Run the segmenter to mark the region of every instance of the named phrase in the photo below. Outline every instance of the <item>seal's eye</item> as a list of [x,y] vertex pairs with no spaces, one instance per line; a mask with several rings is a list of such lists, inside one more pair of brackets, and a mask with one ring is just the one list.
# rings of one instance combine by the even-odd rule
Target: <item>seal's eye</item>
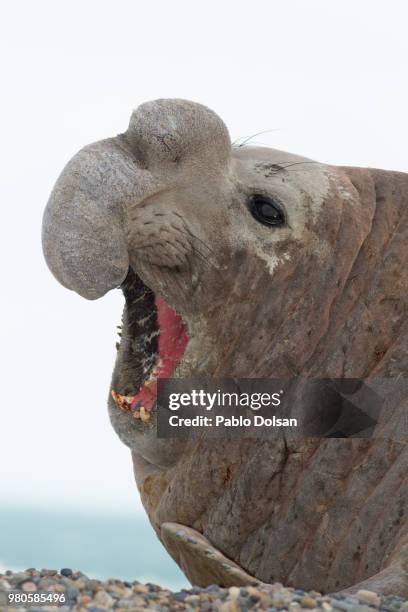
[[255,219],[265,225],[274,226],[283,225],[285,222],[285,216],[281,207],[275,200],[263,195],[253,195],[250,200],[249,207],[251,213]]

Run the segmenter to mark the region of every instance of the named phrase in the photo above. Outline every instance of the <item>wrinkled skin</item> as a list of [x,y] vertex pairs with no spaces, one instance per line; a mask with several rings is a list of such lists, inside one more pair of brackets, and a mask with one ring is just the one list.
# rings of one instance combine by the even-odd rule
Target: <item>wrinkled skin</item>
[[[132,322],[132,293],[127,285],[129,267],[154,293],[162,296],[188,323],[190,340],[176,376],[267,377],[398,378],[407,375],[408,175],[378,170],[333,167],[271,149],[254,147],[232,148],[226,127],[214,113],[200,105],[180,100],[159,100],[138,107],[125,134],[86,147],[70,161],[55,186],[44,217],[43,245],[50,268],[63,285],[92,300],[123,283],[127,297],[122,338],[111,386],[120,393],[135,393],[140,375],[136,329]],[[254,579],[327,592],[364,587],[381,592],[408,596],[407,482],[408,452],[406,441],[393,439],[386,433],[406,415],[405,394],[393,399],[374,439],[247,440],[213,441],[158,440],[153,424],[138,421],[109,401],[110,418],[119,436],[131,448],[136,479],[145,508],[159,537],[194,584],[241,584]],[[287,223],[282,227],[265,227],[251,216],[247,203],[252,193],[270,195],[284,207]],[[178,526],[190,527],[190,539]]]

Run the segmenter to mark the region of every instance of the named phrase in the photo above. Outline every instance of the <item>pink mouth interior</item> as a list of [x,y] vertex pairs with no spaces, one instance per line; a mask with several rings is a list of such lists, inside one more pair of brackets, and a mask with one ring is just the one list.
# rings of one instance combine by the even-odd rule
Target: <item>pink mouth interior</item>
[[155,296],[155,303],[157,310],[157,323],[159,332],[158,345],[158,353],[155,366],[149,378],[143,385],[133,399],[131,406],[132,411],[143,406],[147,411],[153,408],[157,398],[157,380],[170,377],[180,362],[189,339],[186,326],[181,317],[161,297]]

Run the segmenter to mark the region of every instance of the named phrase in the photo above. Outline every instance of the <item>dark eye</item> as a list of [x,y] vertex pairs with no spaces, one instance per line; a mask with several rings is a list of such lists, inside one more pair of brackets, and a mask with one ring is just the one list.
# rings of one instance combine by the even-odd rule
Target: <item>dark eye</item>
[[249,204],[250,212],[256,220],[265,225],[272,226],[277,226],[285,224],[285,215],[280,205],[275,201],[267,196],[261,195],[252,195]]

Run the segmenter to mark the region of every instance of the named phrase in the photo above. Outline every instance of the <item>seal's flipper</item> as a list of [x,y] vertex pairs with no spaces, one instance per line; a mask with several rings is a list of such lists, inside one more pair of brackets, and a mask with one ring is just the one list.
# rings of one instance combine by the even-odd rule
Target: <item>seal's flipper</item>
[[226,587],[259,584],[259,581],[245,571],[215,548],[202,534],[192,528],[180,524],[167,522],[161,525],[161,537],[168,551],[176,561],[193,585],[204,587],[214,584]]

